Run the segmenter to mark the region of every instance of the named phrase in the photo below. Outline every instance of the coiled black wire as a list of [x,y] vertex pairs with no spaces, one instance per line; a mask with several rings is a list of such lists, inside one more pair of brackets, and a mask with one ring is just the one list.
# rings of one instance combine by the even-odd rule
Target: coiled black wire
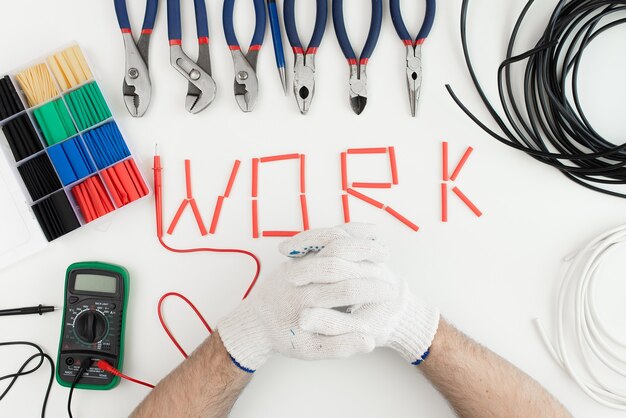
[[[626,22],[626,1],[604,0],[560,0],[557,5],[544,32],[533,49],[519,55],[513,55],[520,29],[534,0],[529,0],[519,16],[510,36],[505,59],[499,66],[498,79],[499,101],[504,113],[496,111],[483,89],[474,70],[469,52],[467,38],[467,15],[469,0],[463,0],[461,14],[461,39],[466,64],[474,85],[483,103],[498,126],[501,133],[491,128],[472,113],[456,95],[450,85],[446,85],[447,90],[459,107],[480,127],[492,137],[509,146],[524,152],[541,162],[556,168],[573,181],[592,190],[626,199],[626,195],[614,190],[616,185],[626,184],[626,143],[618,145],[613,141],[604,138],[592,127],[583,110],[578,93],[578,74],[583,53],[593,40],[606,31]],[[510,66],[527,59],[524,75],[522,92],[514,93]]]
[[[0,395],[0,402],[5,397],[16,382],[18,378],[32,373],[38,370],[43,364],[46,359],[50,366],[50,375],[47,387],[44,396],[41,412],[41,417],[44,418],[47,404],[54,376],[54,363],[51,357],[47,354],[36,344],[24,341],[17,341],[13,342],[0,342],[0,347],[20,345],[34,347],[38,352],[26,359],[16,373],[0,376],[0,381],[7,379],[11,379],[8,385]],[[37,364],[30,369],[25,370],[29,364],[35,359],[39,360]]]

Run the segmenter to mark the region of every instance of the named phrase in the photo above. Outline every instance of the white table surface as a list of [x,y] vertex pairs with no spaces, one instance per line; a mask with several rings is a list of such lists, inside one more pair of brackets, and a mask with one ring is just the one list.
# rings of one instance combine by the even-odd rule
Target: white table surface
[[[416,234],[384,213],[352,199],[353,220],[379,223],[383,238],[393,249],[391,265],[423,298],[440,307],[445,316],[462,330],[525,370],[555,394],[576,416],[617,417],[618,413],[591,402],[554,362],[539,339],[531,320],[540,316],[552,331],[555,294],[563,257],[600,232],[626,221],[626,202],[582,189],[552,169],[489,138],[461,113],[443,89],[449,81],[472,108],[485,117],[465,69],[459,39],[460,1],[440,1],[435,27],[424,49],[424,83],[418,118],[410,119],[404,75],[404,50],[395,33],[385,1],[384,22],[378,46],[369,64],[369,101],[363,116],[355,117],[348,102],[348,71],[329,19],[326,35],[319,52],[315,101],[308,117],[300,117],[292,95],[282,96],[268,29],[259,62],[260,96],[255,112],[243,115],[233,99],[231,58],[221,28],[221,4],[208,0],[213,71],[219,89],[216,101],[199,116],[185,113],[186,81],[168,64],[166,2],[162,0],[150,52],[153,99],[146,117],[135,121],[125,110],[121,94],[124,53],[112,1],[25,0],[4,3],[0,12],[0,72],[7,71],[73,40],[80,43],[93,63],[112,110],[149,176],[154,142],[160,143],[165,169],[165,215],[168,223],[184,194],[183,158],[192,158],[195,192],[205,220],[209,225],[216,196],[222,192],[234,159],[244,161],[231,198],[226,201],[216,236],[200,237],[190,215],[186,214],[170,242],[180,246],[235,246],[250,249],[263,259],[262,279],[280,262],[274,238],[252,240],[250,222],[250,157],[296,152],[307,153],[309,210],[312,228],[341,223],[339,152],[349,147],[396,146],[401,185],[374,195],[415,221],[423,228]],[[151,197],[110,217],[110,221],[80,229],[17,265],[0,272],[0,307],[15,307],[46,303],[62,306],[65,268],[74,261],[98,260],[125,265],[131,272],[132,287],[127,322],[124,372],[155,383],[183,360],[159,326],[156,314],[157,299],[166,291],[179,291],[191,297],[212,325],[236,305],[253,272],[252,263],[243,256],[202,254],[186,256],[168,253],[159,246],[154,234],[153,203]],[[423,377],[388,350],[344,360],[309,363],[276,356],[260,370],[233,409],[232,417],[451,417],[454,413]],[[581,95],[593,123],[607,136],[619,137],[624,130],[623,105],[625,57],[619,52],[620,28],[590,49],[581,74]],[[524,0],[471,0],[470,35],[474,60],[489,93],[495,94],[495,71]],[[264,167],[261,176],[261,223],[263,229],[293,229],[299,227],[296,168],[284,163]],[[449,224],[439,222],[440,142],[448,139],[452,162],[470,145],[476,149],[457,183],[486,213],[479,220],[451,194]],[[73,405],[76,417],[126,416],[149,391],[124,381],[109,392],[77,391]],[[0,318],[0,340],[28,340],[38,343],[55,358],[62,315]],[[0,417],[37,417],[48,376],[46,368],[20,380],[0,405]],[[206,332],[185,306],[173,301],[166,306],[167,319],[189,351],[206,338]],[[345,1],[349,30],[357,50],[362,46],[369,23],[369,2]],[[354,158],[352,174],[365,181],[385,181],[388,175],[386,159]],[[625,281],[613,280],[601,289],[603,314],[624,317],[620,296],[626,289]],[[251,2],[240,0],[236,6],[238,34],[243,46],[251,38],[253,14]],[[64,417],[68,390],[54,383],[48,407],[49,417]],[[23,349],[5,349],[0,356],[0,375],[14,371],[28,355]],[[196,49],[192,2],[186,0],[183,12],[187,51]],[[538,3],[526,29],[539,33],[555,1]],[[313,1],[297,4],[304,39],[312,30]],[[407,25],[415,29],[423,3],[403,1]],[[140,28],[144,1],[128,4],[135,28]],[[521,44],[529,46],[534,36],[524,36]],[[289,65],[293,61],[284,37]]]

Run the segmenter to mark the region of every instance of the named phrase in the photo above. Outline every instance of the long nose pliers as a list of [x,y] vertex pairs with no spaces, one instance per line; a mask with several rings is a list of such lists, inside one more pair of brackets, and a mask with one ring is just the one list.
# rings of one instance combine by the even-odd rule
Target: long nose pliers
[[119,25],[122,33],[125,49],[125,73],[123,87],[124,102],[130,114],[135,117],[140,117],[144,115],[151,101],[151,82],[149,72],[149,45],[158,9],[158,0],[147,0],[142,30],[139,39],[135,42],[132,32],[126,5],[126,0],[115,0],[114,5]]
[[315,56],[324,34],[327,21],[328,9],[327,0],[317,0],[316,7],[316,17],[314,30],[308,46],[305,51],[302,45],[297,30],[295,16],[295,0],[284,0],[284,18],[285,26],[288,38],[294,53],[294,81],[293,85],[295,97],[300,110],[303,115],[307,113],[310,107],[314,95],[315,85]]
[[180,0],[167,0],[168,18],[168,33],[170,49],[170,64],[188,80],[188,90],[185,103],[187,112],[195,114],[209,106],[216,97],[216,84],[211,74],[211,67],[209,43],[209,33],[206,6],[204,0],[194,0],[195,16],[199,50],[198,59],[195,63],[184,52],[182,48],[182,38],[181,21]]
[[335,31],[342,51],[350,66],[350,100],[352,108],[356,114],[361,114],[365,107],[367,102],[367,77],[366,68],[369,60],[374,50],[380,34],[382,21],[382,0],[372,0],[372,11],[371,22],[368,36],[359,60],[358,61],[347,34],[344,20],[343,9],[343,0],[332,0],[332,12]]
[[234,90],[235,98],[239,106],[244,112],[248,112],[252,111],[256,103],[258,96],[258,79],[256,73],[256,69],[259,52],[263,42],[266,28],[266,12],[263,0],[254,0],[255,16],[256,20],[254,33],[248,51],[245,55],[242,52],[234,30],[234,8],[235,0],[225,0],[223,7],[223,23],[225,35],[233,60],[235,74],[234,83]]
[[415,117],[420,96],[422,79],[422,62],[421,47],[431,30],[434,22],[436,10],[436,0],[426,0],[426,6],[424,22],[415,40],[410,35],[402,18],[400,6],[400,0],[390,0],[390,12],[394,26],[398,35],[406,47],[406,73],[409,97],[412,117]]

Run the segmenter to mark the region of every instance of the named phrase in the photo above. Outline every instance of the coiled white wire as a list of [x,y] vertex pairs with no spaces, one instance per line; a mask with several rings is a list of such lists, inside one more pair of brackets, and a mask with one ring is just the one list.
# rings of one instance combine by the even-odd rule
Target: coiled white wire
[[[593,290],[598,270],[607,254],[618,244],[626,244],[626,225],[622,225],[597,237],[574,255],[566,259],[570,264],[561,282],[557,302],[556,336],[555,343],[551,343],[539,321],[534,319],[540,335],[551,354],[560,366],[564,369],[589,397],[606,406],[626,411],[626,383],[622,388],[618,388],[608,380],[616,380],[608,378],[612,373],[626,378],[626,344],[609,332],[598,316]],[[574,329],[577,345],[573,347],[566,341],[565,320],[570,318],[566,315],[574,313]],[[600,363],[605,366],[607,370],[597,370]],[[571,355],[578,357],[583,361],[572,360]],[[568,303],[568,296],[574,295],[573,301]]]

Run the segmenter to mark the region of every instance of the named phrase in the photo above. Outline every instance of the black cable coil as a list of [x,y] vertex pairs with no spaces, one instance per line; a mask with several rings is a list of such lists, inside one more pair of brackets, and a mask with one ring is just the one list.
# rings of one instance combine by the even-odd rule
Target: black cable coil
[[[519,55],[513,56],[519,31],[534,0],[529,0],[517,20],[509,40],[505,59],[498,68],[498,82],[499,98],[504,114],[496,110],[485,94],[478,79],[471,61],[467,41],[467,15],[469,0],[463,0],[461,14],[461,39],[465,60],[474,85],[483,103],[500,129],[501,135],[490,128],[473,114],[460,100],[448,84],[446,88],[459,107],[479,126],[492,137],[513,148],[523,151],[537,160],[558,169],[569,179],[587,188],[610,195],[626,198],[626,194],[615,192],[615,185],[626,184],[626,144],[618,145],[604,138],[592,127],[583,110],[578,95],[578,75],[583,53],[593,40],[606,31],[626,22],[626,1],[600,0],[560,0],[555,9],[544,32],[533,49]],[[511,75],[511,65],[527,59],[524,75],[522,92],[514,93]]]

